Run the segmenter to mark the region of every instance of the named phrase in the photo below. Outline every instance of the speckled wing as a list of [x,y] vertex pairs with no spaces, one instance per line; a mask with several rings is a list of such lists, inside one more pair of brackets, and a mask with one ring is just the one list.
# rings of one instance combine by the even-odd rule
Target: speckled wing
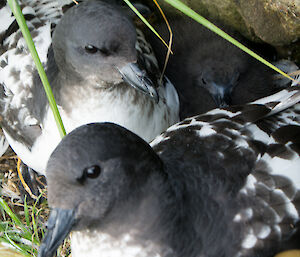
[[[239,193],[238,199],[242,204],[241,211],[233,218],[235,222],[247,227],[243,232],[243,238],[241,246],[240,256],[252,256],[254,252],[259,250],[262,252],[266,249],[276,245],[277,243],[286,240],[299,229],[300,213],[300,102],[281,112],[258,121],[248,126],[247,130],[252,139],[253,149],[257,155],[257,160],[254,168],[247,178],[246,183]],[[283,107],[285,101],[280,102],[273,98],[269,106],[279,107]],[[294,95],[289,99],[286,99],[286,104],[290,100],[297,101],[299,94],[294,91]],[[255,102],[263,103],[262,99]]]
[[[137,59],[138,64],[142,69],[147,71],[147,73],[153,82],[158,82],[160,77],[160,73],[156,57],[155,56],[151,46],[146,40],[141,30],[137,29],[136,32],[137,32],[137,36],[136,49],[138,54]],[[155,86],[158,87],[160,83],[156,83]]]
[[252,171],[248,176],[245,184],[239,192],[238,198],[241,205],[241,210],[234,216],[234,222],[246,228],[243,232],[243,237],[240,254],[242,256],[253,256],[253,252],[259,250],[263,252],[264,248],[269,248],[289,238],[296,230],[297,225],[300,220],[300,120],[300,103],[283,112],[251,125],[246,129],[253,139],[249,140],[249,146],[256,152],[257,158],[255,166]]
[[[206,114],[189,118],[171,127],[164,133],[155,139],[151,144],[154,149],[159,155],[168,157],[167,148],[171,145],[180,143],[180,138],[185,137],[181,147],[187,150],[192,147],[194,152],[213,151],[213,159],[216,164],[211,163],[203,167],[217,173],[216,177],[225,172],[225,176],[232,193],[236,195],[236,206],[232,209],[236,211],[231,214],[231,225],[239,228],[241,239],[241,243],[237,250],[237,256],[253,256],[253,254],[278,245],[283,239],[287,239],[296,231],[296,227],[300,220],[300,102],[300,88],[296,86],[282,91],[274,95],[243,106],[234,106],[222,109],[212,110]],[[215,165],[220,165],[220,169],[216,171]]]
[[0,157],[5,153],[9,146],[9,144],[4,135],[1,130],[0,135]]
[[164,75],[161,79],[162,74],[159,67],[155,54],[151,46],[147,41],[144,36],[142,32],[138,28],[137,30],[137,40],[136,47],[138,54],[138,61],[139,67],[140,67],[147,71],[147,73],[153,82],[155,82],[155,87],[164,86],[167,84],[171,84],[171,83]]
[[[275,121],[269,126],[274,126],[278,119],[288,116],[289,111],[295,107],[292,107],[300,101],[300,90],[299,86],[292,86],[277,93],[245,105],[236,106],[232,106],[225,108],[220,108],[212,110],[204,114],[186,119],[172,126],[150,143],[153,147],[170,138],[173,133],[173,131],[180,130],[187,128],[192,128],[197,134],[199,136],[204,138],[219,132],[228,130],[228,126],[234,130],[239,131],[257,122],[264,120],[269,117]],[[280,111],[290,108],[292,108],[281,113]],[[277,116],[272,117],[275,113]],[[267,127],[264,129],[268,129],[268,125]]]
[[[137,29],[137,38],[136,49],[138,54],[137,59],[138,64],[143,70],[147,71],[147,74],[153,83],[158,92],[163,89],[164,93],[164,99],[162,99],[167,105],[174,113],[178,113],[177,109],[179,108],[179,100],[176,89],[170,81],[166,76],[162,76],[155,54],[151,46],[147,41],[144,36],[141,30]],[[178,120],[178,117],[173,117],[172,120]],[[160,97],[161,99],[161,94]]]
[[[36,136],[40,133],[39,122],[28,106],[32,106],[28,102],[32,101],[32,90],[34,78],[37,74],[35,66],[22,34],[14,17],[8,5],[5,1],[1,1],[0,8],[0,15],[1,19],[0,26],[0,55],[0,85],[1,99],[0,106],[2,118],[2,126],[9,132],[15,135],[17,140],[24,143],[30,147]],[[45,0],[40,1],[28,0],[23,0],[19,2],[38,53],[44,68],[47,68],[47,58],[48,50],[51,44],[51,34],[53,29],[59,20],[62,14],[62,7],[57,1]]]

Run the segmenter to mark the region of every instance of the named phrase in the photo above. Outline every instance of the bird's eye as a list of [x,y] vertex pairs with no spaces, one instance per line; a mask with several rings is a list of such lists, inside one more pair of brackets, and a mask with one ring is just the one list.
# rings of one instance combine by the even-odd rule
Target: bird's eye
[[84,184],[87,178],[95,179],[96,178],[101,174],[101,167],[97,165],[93,165],[93,166],[88,167],[84,169],[82,174],[81,177],[76,178],[76,179],[81,185],[85,185]]
[[99,49],[96,47],[92,45],[86,45],[85,47],[85,51],[88,53],[92,54],[96,53]]
[[101,170],[100,166],[96,165],[94,165],[90,167],[84,169],[84,173],[87,178],[95,179],[96,178],[100,175],[101,171]]
[[202,78],[202,82],[205,86],[206,82],[204,78]]

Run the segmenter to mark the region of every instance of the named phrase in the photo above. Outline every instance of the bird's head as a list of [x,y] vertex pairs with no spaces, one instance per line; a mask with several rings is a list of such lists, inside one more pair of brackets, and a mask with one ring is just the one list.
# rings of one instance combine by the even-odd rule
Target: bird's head
[[137,89],[153,97],[157,97],[152,81],[148,77],[147,73],[137,65],[137,59],[136,40],[137,42],[136,30],[129,16],[119,6],[101,1],[88,1],[75,6],[68,10],[57,25],[54,31],[53,38],[53,47],[54,57],[59,70],[68,75],[68,79],[79,80],[86,80],[92,83],[96,86],[102,87],[115,85],[124,82]]
[[51,256],[71,230],[94,229],[116,216],[121,219],[127,216],[119,209],[125,205],[128,211],[135,207],[142,194],[141,192],[151,176],[162,169],[162,163],[160,159],[148,144],[133,133],[120,126],[110,123],[95,123],[82,126],[74,130],[64,138],[51,155],[46,169],[48,188],[48,201],[52,210],[48,222],[48,231],[40,250],[40,257]]

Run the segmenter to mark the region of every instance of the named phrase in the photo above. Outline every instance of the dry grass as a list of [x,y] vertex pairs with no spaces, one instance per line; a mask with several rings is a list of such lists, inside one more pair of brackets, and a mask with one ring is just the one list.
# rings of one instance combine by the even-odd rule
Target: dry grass
[[[37,256],[38,247],[44,235],[45,225],[50,211],[46,201],[46,188],[40,190],[41,194],[38,196],[38,200],[31,199],[27,200],[22,199],[21,195],[24,195],[24,189],[21,184],[17,171],[17,157],[13,151],[9,148],[5,155],[0,158],[0,196],[3,201],[0,206],[0,213],[1,217],[0,226],[0,256]],[[58,256],[63,257],[70,256],[70,249],[69,240],[67,240],[58,252]],[[40,181],[40,185],[43,186],[42,177],[38,177],[36,181]]]

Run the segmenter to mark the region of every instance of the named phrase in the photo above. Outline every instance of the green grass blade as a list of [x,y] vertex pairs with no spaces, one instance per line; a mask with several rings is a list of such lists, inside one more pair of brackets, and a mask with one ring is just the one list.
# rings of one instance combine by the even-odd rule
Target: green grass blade
[[0,205],[3,209],[10,217],[16,224],[17,225],[22,229],[22,231],[28,232],[27,228],[23,225],[19,218],[14,213],[10,208],[8,204],[3,200],[5,199],[0,198]]
[[295,80],[272,64],[267,61],[251,50],[243,45],[223,31],[206,19],[178,0],[163,0],[166,2],[182,12],[199,23],[206,27],[230,42],[244,51],[250,55],[266,65],[279,73],[293,81]]
[[38,55],[35,47],[25,20],[18,3],[17,0],[7,0],[8,3],[14,15],[21,30],[28,47],[30,51],[36,66],[46,93],[48,100],[54,116],[59,132],[62,138],[65,134],[66,134],[61,117],[58,110],[52,91],[50,87],[48,79],[42,65]]
[[25,216],[26,224],[29,228],[30,225],[29,212],[29,211],[27,203],[27,198],[25,194],[24,205],[24,214]]
[[17,250],[22,253],[22,255],[30,257],[31,256],[27,251],[26,249],[22,247],[23,246],[19,244],[19,245],[17,244],[5,233],[7,241],[10,245],[11,245]]
[[33,229],[35,240],[39,241],[38,234],[38,230],[35,218],[36,214],[35,215],[36,210],[34,209],[32,213],[32,223]]
[[[8,216],[9,215],[13,222],[7,221],[7,226],[10,225],[13,227],[18,226],[19,228],[18,237],[26,239],[37,245],[41,244],[40,243],[40,241],[32,237],[32,234],[29,229],[26,228],[21,221],[17,216],[11,209],[8,204],[3,200],[5,199],[0,198],[0,206]],[[17,234],[16,230],[11,230],[13,231],[8,231],[7,234]],[[3,231],[4,229],[3,225],[0,226],[0,231]],[[14,222],[15,224],[15,225],[13,224]],[[8,230],[6,229],[5,229],[6,231]]]
[[18,252],[22,253],[22,255],[27,256],[31,256],[29,253],[32,249],[33,248],[25,244],[24,243],[24,238],[15,228],[12,232],[10,225],[13,225],[9,222],[1,222],[0,225],[1,236],[0,237],[0,242],[8,244],[14,248],[15,248],[15,251]]
[[[169,48],[169,46],[161,37],[153,27],[140,13],[134,6],[134,5],[131,4],[129,0],[123,0],[135,13],[149,29],[160,39],[167,48]],[[170,52],[172,53],[171,49]]]

